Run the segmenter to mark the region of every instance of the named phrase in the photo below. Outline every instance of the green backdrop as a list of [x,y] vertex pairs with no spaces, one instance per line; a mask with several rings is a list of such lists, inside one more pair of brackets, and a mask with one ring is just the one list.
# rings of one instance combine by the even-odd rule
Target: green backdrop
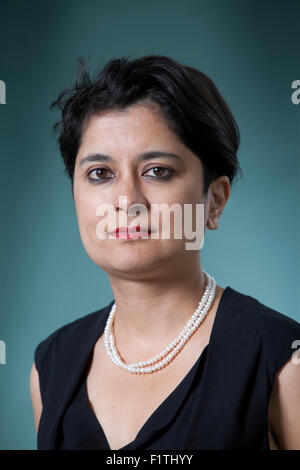
[[299,54],[299,25],[300,3],[295,1],[213,0],[200,1],[86,0],[16,1],[0,1],[0,79],[6,82],[6,104],[0,105],[1,205],[1,282],[0,339],[6,342],[6,364],[0,365],[0,449],[36,449],[36,439],[29,388],[29,375],[36,345],[58,327],[108,304],[113,298],[107,276],[88,257],[81,244],[70,187],[51,127],[58,116],[48,105],[75,77],[77,57],[83,56],[89,59],[91,70],[104,64],[113,56],[129,55],[133,58],[147,54],[163,54],[200,69],[212,78],[229,104],[238,122],[241,133],[240,161],[245,177],[234,185],[217,231],[207,231],[201,266],[213,275],[222,287],[230,286],[299,321],[299,149],[300,107],[291,102],[291,81],[300,79]]

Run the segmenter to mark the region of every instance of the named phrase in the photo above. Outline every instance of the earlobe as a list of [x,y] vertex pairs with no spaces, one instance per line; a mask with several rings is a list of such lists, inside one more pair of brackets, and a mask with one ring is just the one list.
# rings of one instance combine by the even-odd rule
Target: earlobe
[[214,219],[209,218],[207,222],[207,228],[210,230],[216,230],[218,227],[218,219],[216,218],[212,218]]
[[211,230],[216,230],[218,227],[218,222],[220,215],[220,211],[217,205],[216,205],[214,196],[213,195],[214,206],[210,211],[210,215],[209,215],[207,223],[207,227]]

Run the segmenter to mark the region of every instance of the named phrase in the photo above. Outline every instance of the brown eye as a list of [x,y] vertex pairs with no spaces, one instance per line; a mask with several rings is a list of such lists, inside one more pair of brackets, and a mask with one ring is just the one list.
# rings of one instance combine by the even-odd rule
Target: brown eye
[[[110,171],[104,168],[97,168],[93,170],[91,170],[88,174],[88,179],[92,181],[106,180],[112,178],[105,176],[108,174],[106,173],[111,173]],[[89,176],[93,174],[97,177],[91,177],[91,176]]]
[[168,178],[172,175],[173,171],[168,168],[159,166],[155,167],[154,167],[146,171],[151,171],[155,172],[154,176],[150,175],[148,175],[152,178],[164,179]]

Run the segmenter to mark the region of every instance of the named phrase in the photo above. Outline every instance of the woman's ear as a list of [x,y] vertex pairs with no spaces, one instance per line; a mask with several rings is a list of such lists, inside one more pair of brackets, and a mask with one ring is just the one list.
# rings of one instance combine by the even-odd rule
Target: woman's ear
[[230,193],[230,181],[228,177],[224,175],[218,178],[211,183],[209,190],[209,203],[207,224],[206,225],[208,229],[212,230],[216,230],[218,227],[218,223],[223,211]]

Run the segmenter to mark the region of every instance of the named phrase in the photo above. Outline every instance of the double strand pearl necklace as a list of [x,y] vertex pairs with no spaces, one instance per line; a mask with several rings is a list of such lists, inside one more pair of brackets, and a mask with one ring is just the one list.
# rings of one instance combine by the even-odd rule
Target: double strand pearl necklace
[[116,349],[113,332],[113,324],[116,307],[115,302],[112,307],[108,318],[106,324],[104,332],[104,343],[108,355],[116,365],[123,368],[129,372],[140,374],[154,372],[162,368],[172,361],[173,357],[180,351],[193,333],[204,319],[208,312],[215,296],[216,282],[214,278],[204,271],[203,271],[207,278],[206,288],[197,308],[194,313],[178,336],[160,353],[148,360],[136,363],[126,364],[128,363],[123,362]]

